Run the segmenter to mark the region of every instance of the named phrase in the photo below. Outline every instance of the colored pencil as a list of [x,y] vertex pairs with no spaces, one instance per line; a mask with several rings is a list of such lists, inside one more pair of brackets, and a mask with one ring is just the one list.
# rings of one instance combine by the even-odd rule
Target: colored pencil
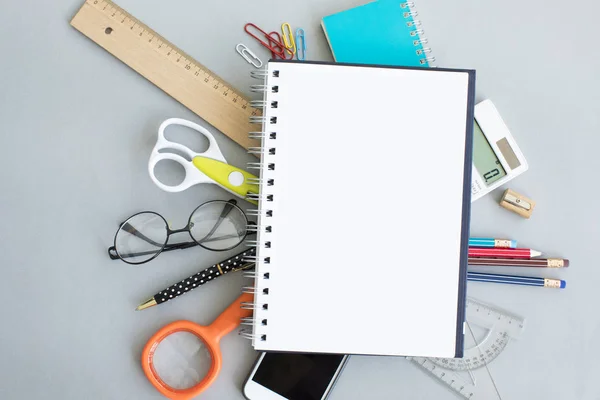
[[504,248],[517,248],[517,241],[513,240],[506,239],[484,238],[469,238],[469,247]]
[[557,279],[553,279],[536,277],[530,277],[506,275],[468,272],[468,281],[484,282],[508,284],[530,286],[546,287],[551,288],[564,289],[566,286],[566,281]]
[[520,267],[556,268],[568,267],[570,263],[568,259],[551,258],[545,259],[541,258],[533,259],[513,259],[491,258],[485,258],[469,257],[468,261],[468,265],[475,266],[497,266]]
[[473,248],[469,247],[469,257],[503,258],[512,259],[529,259],[541,256],[543,254],[539,251],[531,249],[517,248],[513,249],[507,248]]

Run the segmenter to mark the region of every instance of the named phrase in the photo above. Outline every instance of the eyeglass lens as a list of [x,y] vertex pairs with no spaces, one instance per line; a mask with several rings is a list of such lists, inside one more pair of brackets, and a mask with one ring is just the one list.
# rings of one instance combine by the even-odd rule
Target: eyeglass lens
[[189,224],[191,237],[201,245],[206,248],[219,251],[234,248],[243,241],[246,235],[247,219],[244,213],[238,207],[227,202],[216,201],[203,204],[194,211],[190,217]]
[[130,218],[122,225],[117,233],[115,240],[115,247],[119,256],[131,263],[140,263],[150,259],[160,252],[166,243],[168,234],[166,222],[160,215],[150,212],[145,212],[135,215]]
[[[245,239],[248,221],[243,211],[232,202],[220,201],[212,201],[201,205],[193,211],[188,221],[188,226],[182,230],[188,230],[191,237],[196,243],[209,250],[220,251],[231,249],[240,244]],[[179,249],[194,246],[195,242],[184,242],[168,243],[169,230],[165,221],[160,215],[153,212],[143,212],[130,217],[119,229],[115,238],[115,247],[117,255],[123,260],[129,263],[136,264],[148,261],[162,251]]]

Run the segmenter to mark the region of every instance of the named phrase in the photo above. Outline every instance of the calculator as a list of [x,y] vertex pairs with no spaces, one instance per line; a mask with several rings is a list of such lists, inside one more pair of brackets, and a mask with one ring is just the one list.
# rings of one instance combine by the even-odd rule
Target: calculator
[[528,164],[524,156],[493,103],[489,100],[484,100],[475,106],[475,117],[473,139],[472,201],[475,201],[518,176],[528,169]]

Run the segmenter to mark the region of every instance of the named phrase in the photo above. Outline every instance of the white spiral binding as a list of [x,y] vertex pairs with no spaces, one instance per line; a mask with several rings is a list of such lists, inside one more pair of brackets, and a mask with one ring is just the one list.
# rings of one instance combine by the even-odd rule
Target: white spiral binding
[[[274,201],[274,194],[268,190],[275,185],[275,179],[272,175],[275,170],[275,163],[273,158],[276,154],[275,142],[277,135],[276,130],[277,116],[266,110],[276,110],[279,106],[277,99],[267,100],[267,94],[278,94],[279,90],[276,80],[279,76],[279,71],[268,72],[267,69],[250,72],[253,78],[263,80],[263,84],[253,85],[249,89],[254,92],[263,93],[263,99],[251,101],[250,105],[254,108],[263,109],[263,115],[250,117],[250,123],[262,125],[262,131],[249,132],[249,138],[261,140],[261,147],[249,147],[248,152],[261,158],[259,162],[248,163],[248,168],[260,170],[260,177],[252,179],[251,183],[260,185],[260,194],[249,193],[248,198],[257,201],[259,205],[258,209],[247,210],[249,215],[258,217],[258,225],[249,227],[249,230],[257,233],[257,240],[247,240],[247,246],[258,246],[261,242],[261,248],[268,252],[272,243],[264,238],[272,232],[273,226],[267,222],[273,215],[273,210],[268,207],[269,203]],[[260,263],[263,267],[260,274],[256,271],[245,271],[243,276],[255,279],[255,285],[243,287],[243,292],[254,294],[256,299],[253,303],[247,302],[241,304],[242,308],[254,311],[254,316],[242,319],[241,324],[255,327],[256,331],[245,329],[240,330],[240,336],[256,341],[267,341],[267,335],[266,329],[268,322],[267,313],[269,304],[265,301],[258,301],[269,294],[269,288],[264,285],[270,278],[270,270],[271,258],[269,254],[262,256],[258,247],[255,256],[246,256],[243,261]]]
[[419,60],[421,65],[429,64],[430,67],[434,67],[433,63],[435,62],[436,58],[431,55],[432,49],[423,45],[429,44],[427,39],[423,37],[424,31],[421,27],[421,21],[416,19],[418,12],[414,9],[415,4],[411,1],[400,3],[400,7],[405,10],[403,14],[405,19],[412,18],[412,20],[406,23],[407,27],[412,28],[410,35],[418,39],[412,41],[414,46],[423,46],[421,49],[416,50],[416,54],[424,57]]

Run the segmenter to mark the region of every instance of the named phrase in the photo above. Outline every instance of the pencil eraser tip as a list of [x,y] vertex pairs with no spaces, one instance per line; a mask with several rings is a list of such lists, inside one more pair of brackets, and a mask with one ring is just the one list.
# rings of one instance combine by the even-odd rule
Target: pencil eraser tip
[[561,279],[560,286],[561,289],[566,288],[566,281],[562,280]]

